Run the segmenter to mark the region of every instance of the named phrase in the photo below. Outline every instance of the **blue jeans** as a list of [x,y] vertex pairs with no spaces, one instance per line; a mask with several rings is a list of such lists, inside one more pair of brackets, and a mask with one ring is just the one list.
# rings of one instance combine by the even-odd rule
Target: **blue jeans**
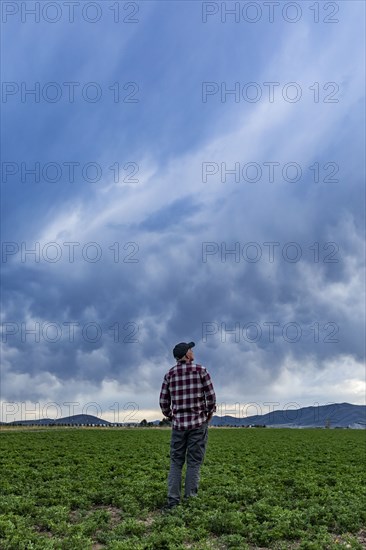
[[200,468],[204,458],[208,436],[208,424],[206,422],[198,428],[187,430],[178,430],[172,429],[170,449],[170,469],[168,477],[168,505],[173,506],[180,503],[181,489],[181,477],[183,465],[187,460],[187,467],[185,479],[185,490],[184,495],[186,498],[197,495],[200,476]]

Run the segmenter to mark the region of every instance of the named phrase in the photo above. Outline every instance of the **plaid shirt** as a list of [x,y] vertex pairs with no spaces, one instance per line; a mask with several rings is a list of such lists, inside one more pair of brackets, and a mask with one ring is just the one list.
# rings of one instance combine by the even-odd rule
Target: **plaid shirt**
[[171,368],[165,376],[162,385],[160,396],[160,407],[164,415],[171,420],[173,429],[182,430],[197,428],[206,422],[208,415],[216,411],[216,396],[210,376],[205,367],[198,364],[178,362],[175,366]]

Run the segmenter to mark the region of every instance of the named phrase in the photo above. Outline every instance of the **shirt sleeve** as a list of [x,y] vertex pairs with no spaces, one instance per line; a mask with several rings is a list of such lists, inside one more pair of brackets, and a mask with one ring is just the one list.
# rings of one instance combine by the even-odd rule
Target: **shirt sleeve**
[[172,418],[171,403],[171,397],[169,387],[168,376],[166,375],[165,374],[161,389],[159,401],[160,407],[162,411],[163,415],[170,419]]
[[216,397],[212,381],[210,375],[205,368],[203,368],[202,377],[203,390],[205,398],[207,410],[206,411],[208,415],[216,411]]

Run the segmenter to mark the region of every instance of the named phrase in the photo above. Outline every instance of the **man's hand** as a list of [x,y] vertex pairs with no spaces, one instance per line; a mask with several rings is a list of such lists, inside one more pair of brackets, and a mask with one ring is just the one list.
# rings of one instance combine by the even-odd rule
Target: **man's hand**
[[207,423],[209,423],[211,421],[213,414],[213,412],[209,414],[207,418]]

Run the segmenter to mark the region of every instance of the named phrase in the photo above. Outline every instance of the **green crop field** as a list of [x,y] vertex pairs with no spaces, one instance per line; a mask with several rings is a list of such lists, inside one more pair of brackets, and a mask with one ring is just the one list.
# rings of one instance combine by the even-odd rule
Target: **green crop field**
[[18,431],[2,430],[0,434],[1,468],[0,549],[59,549],[79,550],[116,549],[140,550],[177,549],[299,549],[366,548],[365,432],[354,430],[218,429],[210,428],[207,454],[201,470],[200,496],[164,515],[160,509],[165,502],[169,455],[170,430],[148,428],[126,429],[50,429],[23,429]]

